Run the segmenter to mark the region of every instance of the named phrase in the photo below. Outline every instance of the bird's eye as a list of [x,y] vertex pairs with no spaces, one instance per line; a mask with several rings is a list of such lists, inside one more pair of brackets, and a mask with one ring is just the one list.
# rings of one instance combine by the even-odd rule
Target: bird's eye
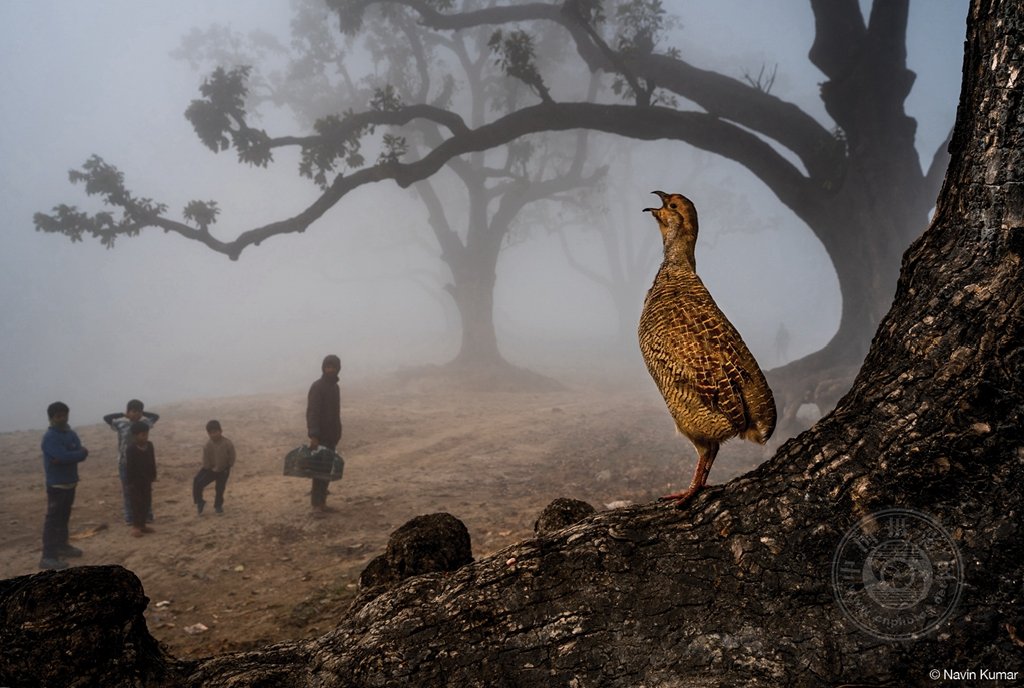
[[677,209],[677,205],[674,203],[672,203],[668,206],[672,209]]

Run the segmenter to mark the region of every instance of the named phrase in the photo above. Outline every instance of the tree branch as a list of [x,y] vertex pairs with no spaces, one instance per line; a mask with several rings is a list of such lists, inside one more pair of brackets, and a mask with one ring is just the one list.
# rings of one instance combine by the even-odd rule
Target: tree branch
[[861,11],[857,0],[810,0],[815,20],[815,40],[810,50],[809,59],[829,78],[839,78],[855,64],[862,42],[867,31]]
[[703,70],[678,59],[662,55],[651,55],[641,59],[638,69],[645,78],[655,81],[659,86],[695,103],[711,114],[762,134],[794,152],[806,168],[810,177],[824,182],[838,178],[844,166],[845,149],[831,132],[797,106],[741,81],[712,71]]
[[[466,133],[470,129],[461,116],[456,113],[426,104],[414,104],[400,107],[394,110],[380,111],[369,111],[348,115],[338,127],[331,131],[330,138],[335,139],[356,135],[365,128],[377,126],[399,126],[406,125],[415,120],[425,120],[441,125],[454,134]],[[308,136],[286,136],[269,138],[268,144],[271,149],[290,146],[311,147],[323,143],[327,137],[323,135],[310,135]]]
[[419,161],[399,165],[393,177],[400,185],[405,186],[436,171],[452,157],[468,152],[489,149],[530,133],[585,128],[642,140],[667,139],[681,141],[737,161],[750,169],[800,216],[809,211],[808,180],[788,161],[758,137],[743,129],[706,114],[697,112],[685,112],[659,107],[644,108],[586,103],[540,104],[522,109],[462,135],[448,139]]
[[415,11],[420,15],[422,25],[439,30],[457,30],[481,26],[514,23],[542,19],[558,21],[563,9],[558,5],[537,2],[510,6],[498,6],[453,14],[446,14],[438,11],[424,0],[365,0],[354,6],[348,6],[347,0],[327,0],[327,4],[341,15],[348,16],[356,12],[360,12],[375,4],[389,4],[405,6]]
[[[584,128],[644,140],[668,139],[682,141],[737,161],[752,171],[801,217],[815,209],[807,199],[808,180],[789,162],[758,137],[740,128],[703,113],[678,111],[666,108],[605,105],[586,103],[539,104],[519,110],[475,129],[464,128],[456,135],[446,139],[420,160],[407,163],[389,161],[346,175],[339,175],[307,209],[295,216],[243,232],[233,241],[224,242],[190,226],[165,217],[160,213],[134,218],[136,230],[152,225],[200,242],[234,260],[245,248],[277,235],[304,231],[349,192],[364,185],[390,179],[405,187],[430,176],[459,155],[488,150],[533,133]],[[439,110],[428,106],[401,108],[401,113],[377,112],[354,115],[350,119],[403,122],[412,118],[411,112],[429,111],[432,122]],[[60,218],[37,213],[36,227],[46,231],[64,231],[53,228]]]
[[[885,146],[912,145],[917,123],[905,114],[903,104],[914,83],[915,74],[906,67],[906,32],[909,0],[876,0],[873,5],[869,25],[865,27],[857,0],[812,0],[816,29],[815,39],[809,58],[830,78],[821,85],[822,97],[828,113],[844,131],[853,147],[859,147],[864,138],[877,136],[879,119],[888,124],[882,129],[892,137]],[[869,87],[874,93],[872,98],[864,99],[864,94]],[[869,118],[860,113],[866,109],[873,114]]]
[[[699,69],[675,57],[655,54],[632,54],[628,56],[612,51],[606,45],[595,43],[593,32],[578,13],[554,5],[535,3],[445,15],[419,0],[372,0],[369,4],[399,4],[419,12],[424,25],[437,30],[451,30],[528,21],[547,21],[559,24],[571,34],[581,57],[591,70],[618,73],[632,83],[640,77],[693,102],[712,114],[768,136],[795,153],[804,165],[810,176],[825,185],[841,176],[844,154],[843,145],[828,130],[798,107],[738,80],[710,71]],[[852,0],[854,8],[859,15],[856,0]]]

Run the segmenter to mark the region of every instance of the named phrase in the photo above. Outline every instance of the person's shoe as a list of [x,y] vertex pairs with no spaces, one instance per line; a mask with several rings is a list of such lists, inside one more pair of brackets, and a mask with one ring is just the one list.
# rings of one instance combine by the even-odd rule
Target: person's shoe
[[223,514],[224,512],[223,508],[222,506],[219,506],[215,507],[215,512],[218,514]]
[[65,558],[74,558],[81,557],[83,554],[82,550],[69,544],[66,544],[58,549],[58,556]]
[[155,532],[155,530],[147,525],[142,527],[141,531],[144,533],[151,533]]
[[196,503],[197,512],[198,516],[202,514],[205,506],[205,501],[201,500]]
[[137,527],[133,527],[131,532],[131,536],[134,537],[142,537],[144,533],[142,529]]
[[45,570],[63,570],[69,568],[69,564],[61,559],[54,557],[42,557],[39,563],[39,568]]

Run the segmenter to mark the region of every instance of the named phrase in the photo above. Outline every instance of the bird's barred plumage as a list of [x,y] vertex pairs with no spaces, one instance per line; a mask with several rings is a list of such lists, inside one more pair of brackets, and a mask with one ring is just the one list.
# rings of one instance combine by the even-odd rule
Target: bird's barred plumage
[[734,327],[717,306],[700,279],[692,270],[671,265],[663,265],[648,293],[639,326],[640,347],[649,371],[663,396],[680,432],[693,439],[721,442],[731,437],[754,432],[758,441],[767,440],[774,426],[774,401],[757,363]]

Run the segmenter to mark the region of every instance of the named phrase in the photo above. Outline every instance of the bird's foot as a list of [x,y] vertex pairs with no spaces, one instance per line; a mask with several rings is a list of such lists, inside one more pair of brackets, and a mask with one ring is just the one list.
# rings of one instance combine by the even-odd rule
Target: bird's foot
[[700,489],[699,487],[690,487],[690,488],[682,492],[670,494],[660,497],[658,501],[666,502],[671,501],[675,502],[675,508],[680,509],[684,508],[692,499],[697,494]]

